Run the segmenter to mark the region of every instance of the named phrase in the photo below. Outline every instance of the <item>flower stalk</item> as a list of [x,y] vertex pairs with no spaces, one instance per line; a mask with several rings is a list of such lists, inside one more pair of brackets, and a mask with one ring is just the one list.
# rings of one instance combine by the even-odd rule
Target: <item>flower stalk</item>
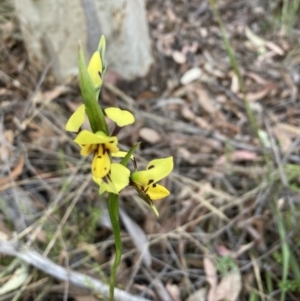
[[121,260],[122,250],[122,245],[120,232],[119,213],[119,204],[118,195],[111,193],[110,193],[108,197],[108,209],[111,222],[115,241],[115,256],[114,261],[111,272],[110,279],[110,290],[109,295],[110,301],[113,301],[116,278],[117,269],[119,265]]
[[[119,209],[119,193],[128,186],[134,187],[140,196],[154,211],[158,217],[158,212],[153,203],[155,200],[163,198],[171,193],[163,186],[156,183],[167,176],[173,170],[173,157],[151,160],[146,169],[141,171],[137,170],[134,158],[134,154],[140,143],[136,143],[128,152],[120,151],[118,143],[117,133],[125,126],[132,124],[135,120],[133,115],[128,111],[113,107],[107,108],[103,111],[98,102],[99,96],[103,82],[103,78],[106,70],[105,57],[105,39],[102,35],[97,51],[92,56],[87,67],[85,62],[83,50],[81,44],[79,44],[78,58],[79,76],[79,83],[82,96],[83,102],[71,116],[66,125],[66,130],[77,133],[74,141],[80,148],[80,155],[87,156],[93,155],[91,166],[91,171],[93,180],[99,187],[99,196],[108,191],[108,209],[113,231],[115,242],[115,257],[110,276],[110,283],[109,300],[113,301],[117,269],[121,261],[122,245],[120,232]],[[115,128],[110,130],[106,121],[106,117],[115,123]],[[91,129],[81,129],[87,116]],[[135,170],[131,171],[127,166],[132,159],[135,163]]]

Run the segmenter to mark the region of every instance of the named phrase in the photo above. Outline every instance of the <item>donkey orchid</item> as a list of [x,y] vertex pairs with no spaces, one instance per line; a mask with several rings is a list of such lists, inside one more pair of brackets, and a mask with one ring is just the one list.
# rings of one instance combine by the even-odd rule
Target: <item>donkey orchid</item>
[[[129,184],[129,170],[120,164],[116,163],[111,163],[111,155],[116,157],[120,156],[118,145],[118,139],[114,136],[109,136],[101,131],[94,133],[88,130],[82,130],[73,141],[81,147],[81,156],[87,156],[94,153],[94,156],[92,162],[92,170],[93,180],[100,185],[100,192],[109,191],[107,192],[117,193]],[[121,127],[134,123],[134,117],[130,112],[116,108],[107,108],[105,111],[106,115],[120,127]],[[65,130],[74,132],[79,130],[85,119],[85,108],[83,104],[77,108],[68,121]]]
[[151,160],[148,164],[146,170],[133,172],[130,177],[131,184],[133,185],[141,197],[150,205],[157,215],[158,215],[157,211],[154,205],[153,206],[153,201],[156,200],[161,199],[169,195],[171,193],[163,186],[156,183],[165,177],[172,171],[173,167],[173,157],[167,157],[167,158]]

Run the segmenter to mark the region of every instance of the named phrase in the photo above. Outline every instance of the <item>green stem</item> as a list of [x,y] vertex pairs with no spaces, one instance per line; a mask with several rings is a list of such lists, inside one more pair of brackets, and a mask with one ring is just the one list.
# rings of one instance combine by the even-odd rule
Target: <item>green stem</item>
[[122,246],[120,233],[119,214],[119,204],[118,195],[110,193],[109,192],[108,201],[108,208],[114,235],[116,251],[113,266],[111,271],[110,282],[110,288],[109,301],[113,301],[114,297],[114,292],[116,277],[116,272],[121,260]]
[[[276,223],[278,227],[278,230],[281,242],[282,260],[282,266],[283,264],[282,271],[282,284],[286,284],[288,280],[288,273],[290,258],[290,249],[287,240],[286,232],[283,220],[282,219],[279,211],[275,204],[274,203],[274,208],[276,220]],[[285,301],[286,299],[286,292],[285,288],[282,288],[281,292],[280,301]]]

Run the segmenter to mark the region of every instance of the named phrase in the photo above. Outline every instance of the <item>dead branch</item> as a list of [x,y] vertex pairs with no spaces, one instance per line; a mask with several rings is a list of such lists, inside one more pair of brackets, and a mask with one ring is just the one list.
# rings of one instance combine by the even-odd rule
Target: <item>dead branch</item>
[[[104,296],[108,298],[109,292],[109,287],[105,284],[98,280],[94,278],[84,274],[68,270],[58,265],[42,255],[35,251],[19,245],[16,242],[0,240],[0,253],[7,255],[16,257],[25,262],[31,265],[45,273],[55,278],[63,281],[67,281],[72,284],[79,287],[95,292],[99,293]],[[117,301],[148,301],[150,300],[140,297],[134,296],[126,292],[116,288],[115,289],[114,299]]]

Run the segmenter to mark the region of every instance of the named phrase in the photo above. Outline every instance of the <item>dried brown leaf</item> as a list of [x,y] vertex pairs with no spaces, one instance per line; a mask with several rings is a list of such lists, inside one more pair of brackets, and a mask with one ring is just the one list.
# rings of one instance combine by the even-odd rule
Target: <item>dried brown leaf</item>
[[184,301],[206,301],[207,290],[206,288],[202,288],[198,290],[188,297],[189,298]]
[[[204,70],[208,72],[208,73],[214,77],[220,78],[224,78],[226,77],[224,72],[216,68],[216,62],[214,61],[212,62],[208,62],[204,64]],[[210,81],[211,80],[215,80],[211,77],[206,78]],[[209,57],[209,54],[208,55]]]
[[15,29],[15,23],[10,21],[6,21],[6,22],[0,24],[0,28],[1,38],[2,40],[6,40],[7,38],[12,37],[13,32]]
[[267,80],[266,80],[259,75],[253,72],[246,72],[245,75],[252,79],[257,83],[261,85],[264,85],[268,83]]
[[207,300],[209,301],[213,301],[215,300],[214,298],[215,292],[217,285],[217,273],[214,262],[213,262],[211,258],[207,256],[205,256],[203,261],[205,273],[206,275],[206,280],[210,285],[210,287]]
[[192,121],[196,118],[196,117],[192,110],[189,110],[191,109],[187,106],[183,106],[182,110],[181,111],[182,116],[187,120]]
[[69,89],[67,86],[63,85],[59,86],[56,86],[54,89],[43,92],[42,91],[38,91],[35,95],[32,101],[36,104],[41,103],[47,103],[51,101],[59,96],[64,93],[65,93],[70,90]]
[[159,142],[160,140],[161,142],[161,137],[158,132],[153,129],[149,128],[142,128],[141,130],[140,128],[139,135],[140,137],[151,144],[154,144]]
[[181,301],[182,299],[181,300],[180,290],[178,286],[178,285],[173,284],[169,283],[167,283],[166,286],[166,288],[172,299],[172,301]]
[[236,74],[232,72],[231,77],[231,83],[230,90],[234,93],[238,93],[240,91],[239,82],[238,78]]
[[293,142],[294,138],[300,135],[300,129],[292,125],[283,123],[278,123],[272,128],[273,132],[279,143],[281,149],[284,153],[289,150]]
[[[0,179],[0,186],[2,186],[11,182],[12,178],[14,180],[16,180],[18,176],[22,173],[25,160],[23,155],[21,155],[17,163],[17,164],[12,171],[10,176],[5,177]],[[0,190],[2,190],[1,187]]]
[[233,152],[229,155],[223,155],[216,160],[215,162],[215,166],[223,165],[227,163],[228,161],[232,162],[249,161],[257,161],[258,159],[258,155],[255,153],[250,151],[242,150],[238,150],[240,151],[235,151]]
[[227,256],[231,255],[232,252],[224,245],[216,245],[216,251],[218,255],[223,256]]
[[248,39],[249,40],[251,44],[250,47],[255,49],[256,50],[260,53],[265,53],[266,51],[266,41],[262,38],[255,34],[250,28],[246,26],[245,29],[245,34]]
[[7,162],[9,157],[12,155],[13,148],[13,144],[14,134],[12,130],[5,130],[3,135],[0,141],[0,158],[2,162]]
[[0,218],[0,240],[9,240],[12,236],[12,232],[8,227],[4,221],[3,218]]
[[183,53],[178,51],[174,51],[172,54],[173,59],[176,63],[180,64],[184,64],[186,61],[186,57]]
[[200,68],[196,67],[195,67],[191,69],[190,69],[186,72],[183,75],[180,80],[180,83],[184,85],[188,84],[200,78],[202,74],[202,70]]
[[209,301],[222,301],[220,300],[234,301],[238,300],[238,297],[240,293],[242,286],[242,280],[240,272],[238,269],[233,269],[235,270],[230,271],[227,275],[223,277],[216,289],[214,299],[208,300]]
[[277,45],[273,42],[269,41],[266,41],[265,45],[271,50],[276,53],[276,54],[281,56],[285,54],[284,53],[283,49],[282,49]]
[[253,92],[247,93],[247,100],[255,102],[254,101],[260,100],[265,97],[265,96],[269,94],[270,90],[270,87],[265,87],[265,88],[257,92]]
[[291,134],[294,134],[296,136],[300,136],[300,128],[289,124],[283,123],[279,123],[278,126],[279,127],[287,132]]
[[198,102],[204,110],[210,114],[214,114],[217,110],[216,106],[214,104],[211,99],[211,98],[206,90],[201,88],[194,89],[197,94],[197,100]]
[[208,121],[204,118],[198,116],[198,117],[195,118],[195,123],[201,128],[209,130],[212,130],[212,125],[208,123]]

